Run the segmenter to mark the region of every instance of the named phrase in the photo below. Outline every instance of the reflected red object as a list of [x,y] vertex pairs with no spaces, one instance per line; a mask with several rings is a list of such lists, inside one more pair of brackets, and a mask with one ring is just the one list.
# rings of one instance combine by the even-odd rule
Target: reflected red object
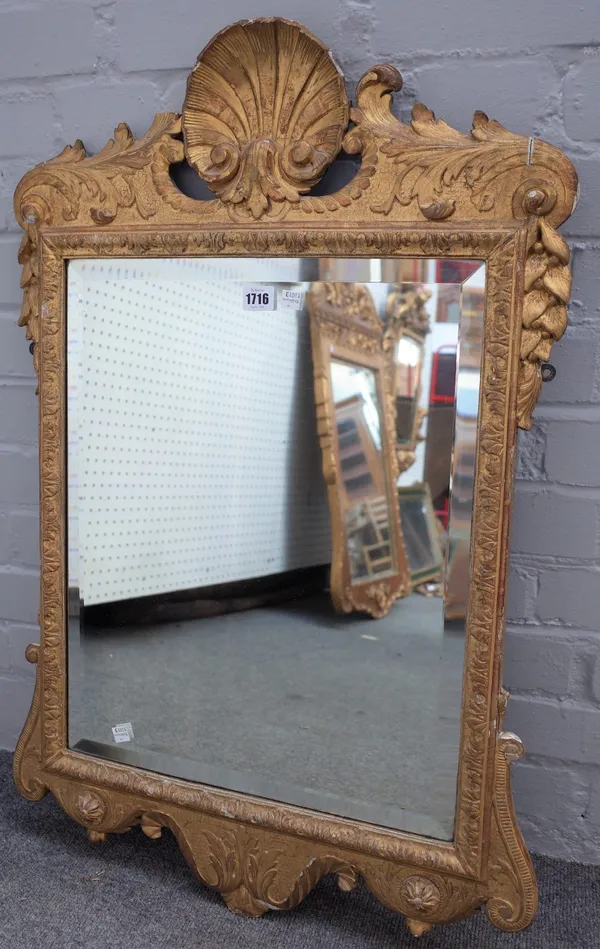
[[457,350],[455,346],[446,345],[441,347],[433,353],[429,405],[444,404],[454,404],[455,397],[456,365]]
[[446,495],[438,499],[437,498],[434,508],[435,513],[444,527],[447,531],[449,518],[449,496]]
[[436,260],[436,282],[439,284],[461,284],[471,276],[481,265],[481,261],[442,259]]

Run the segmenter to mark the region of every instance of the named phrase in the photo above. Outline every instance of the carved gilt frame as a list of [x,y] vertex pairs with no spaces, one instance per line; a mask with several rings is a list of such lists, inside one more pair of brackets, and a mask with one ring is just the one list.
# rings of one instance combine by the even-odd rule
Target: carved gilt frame
[[[390,65],[376,65],[360,79],[350,111],[341,74],[324,46],[299,24],[270,18],[241,22],[217,35],[206,48],[190,77],[183,114],[159,114],[139,141],[121,124],[100,154],[87,156],[81,141],[26,174],[15,191],[15,211],[24,233],[21,249],[23,304],[20,321],[34,345],[34,363],[39,376],[41,493],[41,642],[26,651],[38,668],[33,703],[15,753],[14,774],[21,793],[33,801],[50,792],[95,841],[138,824],[149,837],[159,837],[161,825],[172,828],[190,865],[206,884],[219,889],[231,910],[253,915],[297,905],[325,873],[336,873],[342,889],[351,889],[360,876],[385,905],[404,914],[417,935],[438,923],[463,918],[485,903],[489,920],[502,929],[519,930],[534,918],[537,897],[533,869],[516,823],[510,791],[509,764],[524,752],[518,737],[500,731],[506,695],[500,687],[512,466],[517,424],[528,429],[541,384],[540,366],[565,328],[570,285],[569,250],[555,230],[573,210],[578,180],[571,164],[559,150],[541,140],[514,135],[478,111],[468,136],[448,127],[423,105],[414,106],[412,121],[404,125],[391,113],[391,92],[401,89],[401,75]],[[65,261],[79,257],[124,257],[144,255],[453,257],[485,260],[487,284],[480,414],[455,838],[445,843],[158,775],[71,751],[67,741],[65,388]],[[361,158],[355,177],[334,194],[311,195],[309,190],[341,148]],[[214,200],[199,201],[181,193],[169,171],[187,155],[216,194]]]
[[[381,322],[369,290],[361,284],[317,282],[312,285],[307,300],[310,317],[317,424],[322,454],[323,473],[328,489],[332,539],[331,592],[334,605],[338,612],[363,611],[378,619],[387,614],[396,599],[409,593],[411,588],[410,571],[402,539],[396,485],[399,473],[395,449],[395,402],[393,354],[383,349]],[[376,378],[381,426],[381,464],[389,515],[388,526],[388,539],[395,569],[392,575],[356,583],[352,583],[347,533],[343,512],[343,481],[331,378],[331,362],[336,359],[373,370]]]

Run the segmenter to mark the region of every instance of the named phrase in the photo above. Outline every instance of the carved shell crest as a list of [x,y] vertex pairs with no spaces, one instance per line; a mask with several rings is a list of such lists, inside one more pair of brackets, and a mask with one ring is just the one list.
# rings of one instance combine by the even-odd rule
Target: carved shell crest
[[267,18],[239,22],[216,35],[203,52],[189,77],[182,119],[186,157],[223,202],[233,205],[239,216],[257,219],[273,209],[273,203],[295,202],[317,182],[339,151],[349,118],[349,106],[342,74],[324,44],[298,24],[287,20]]

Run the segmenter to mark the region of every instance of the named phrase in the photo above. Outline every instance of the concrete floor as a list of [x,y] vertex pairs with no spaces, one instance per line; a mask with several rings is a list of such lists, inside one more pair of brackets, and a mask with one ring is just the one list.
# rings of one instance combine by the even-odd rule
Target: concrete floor
[[[293,604],[193,621],[140,628],[88,629],[70,638],[70,733],[72,746],[166,774],[443,839],[453,836],[464,639],[460,631],[442,633],[442,600],[414,595],[397,603],[383,620],[334,614],[328,596],[315,597]],[[135,740],[122,744],[113,743],[111,726],[131,721]]]

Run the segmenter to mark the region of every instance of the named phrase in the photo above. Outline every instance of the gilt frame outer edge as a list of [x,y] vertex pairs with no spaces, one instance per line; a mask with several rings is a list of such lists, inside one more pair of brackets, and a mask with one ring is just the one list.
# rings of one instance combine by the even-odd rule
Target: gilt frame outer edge
[[[373,67],[361,80],[344,149],[363,155],[356,178],[334,195],[285,197],[266,186],[265,202],[254,200],[253,210],[219,199],[200,203],[180,193],[169,176],[169,165],[184,158],[179,115],[159,114],[147,134],[136,141],[124,125],[99,155],[87,157],[81,142],[26,174],[15,191],[15,211],[25,232],[21,247],[23,306],[20,321],[35,344],[34,361],[40,380],[41,646],[29,646],[26,657],[38,665],[33,703],[15,753],[14,772],[20,792],[35,801],[49,789],[95,841],[138,822],[149,837],[159,836],[161,824],[173,828],[189,864],[206,884],[219,889],[231,909],[251,915],[296,905],[326,872],[336,872],[342,889],[351,889],[360,874],[383,904],[404,914],[416,935],[437,923],[463,918],[484,902],[493,924],[514,931],[532,921],[537,899],[533,869],[516,823],[510,791],[509,763],[523,753],[518,738],[500,731],[506,697],[500,686],[510,500],[516,423],[528,428],[541,382],[539,366],[565,328],[570,282],[568,247],[554,229],[571,214],[576,194],[576,174],[564,155],[546,143],[513,135],[477,112],[470,138],[452,130],[421,105],[414,109],[408,126],[391,116],[389,93],[402,85],[396,69],[387,65]],[[65,373],[64,258],[82,256],[136,256],[146,255],[440,256],[470,257],[487,260],[487,292],[471,573],[462,723],[456,841],[446,844],[168,778],[68,751],[66,742],[65,435]],[[272,36],[274,18],[250,22],[260,31]],[[303,144],[293,161],[314,160]],[[275,140],[277,154],[290,146]]]

